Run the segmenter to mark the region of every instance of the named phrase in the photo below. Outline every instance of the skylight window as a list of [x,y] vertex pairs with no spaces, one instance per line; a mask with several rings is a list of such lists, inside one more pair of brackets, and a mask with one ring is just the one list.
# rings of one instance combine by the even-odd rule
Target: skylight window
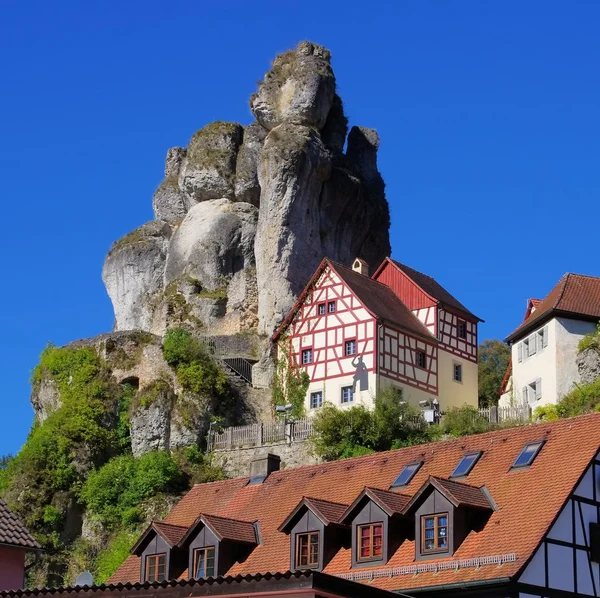
[[537,441],[535,442],[531,442],[526,444],[512,466],[512,468],[518,468],[527,467],[531,465],[542,447],[545,441]]
[[420,461],[407,464],[401,472],[393,483],[391,487],[393,488],[408,485],[409,483],[420,468],[424,462]]
[[454,470],[450,477],[463,477],[468,475],[474,466],[481,456],[483,452],[479,451],[477,452],[473,452],[465,454]]

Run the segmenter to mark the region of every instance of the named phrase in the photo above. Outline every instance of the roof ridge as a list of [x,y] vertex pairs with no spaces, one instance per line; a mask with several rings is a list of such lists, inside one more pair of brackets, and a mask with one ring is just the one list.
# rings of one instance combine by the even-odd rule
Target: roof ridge
[[161,520],[154,520],[150,523],[153,525],[156,524],[165,526],[179,528],[186,529],[190,526],[186,526],[165,522]]
[[[341,267],[352,273],[363,277],[368,280],[381,286],[391,292],[397,297],[397,296],[389,286],[383,283],[378,280],[374,279],[370,276],[364,275],[354,270],[350,267],[344,265],[338,262],[333,261],[328,258],[326,258],[328,262],[332,265],[336,267]],[[405,305],[404,302],[400,301]]]
[[554,308],[556,308],[560,303],[561,302],[567,288],[571,274],[570,273],[566,273],[561,279],[558,284],[564,279],[565,280],[560,293],[557,299],[554,304]]
[[321,498],[308,496],[303,496],[303,500],[304,499],[311,501],[316,501],[323,502],[334,505],[343,506],[350,506],[347,504],[329,500]]
[[205,513],[203,513],[198,517],[206,517],[219,519],[243,523],[253,524],[255,522],[250,520],[242,519],[237,519],[230,517],[226,517],[224,516]]
[[484,484],[481,486],[476,486],[472,484],[468,484],[464,482],[462,482],[458,480],[453,480],[449,478],[445,478],[440,476],[430,475],[430,479],[431,478],[444,482],[449,482],[453,484],[459,484],[459,485],[479,490],[486,484]]

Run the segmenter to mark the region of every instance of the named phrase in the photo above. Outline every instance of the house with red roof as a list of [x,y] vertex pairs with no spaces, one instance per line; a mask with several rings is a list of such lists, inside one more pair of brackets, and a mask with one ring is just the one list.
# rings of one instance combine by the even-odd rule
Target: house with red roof
[[[220,586],[230,586],[229,593],[248,597],[250,590],[235,587],[245,579],[249,584],[270,579],[292,579],[288,594],[294,594],[298,571],[322,573],[331,590],[323,596],[361,596],[359,588],[335,588],[333,578],[405,596],[458,597],[562,598],[600,595],[600,413],[546,423],[540,423],[288,470],[276,470],[270,456],[254,466],[254,473],[262,467],[263,474],[195,485],[161,522],[152,522],[132,549],[130,555],[105,586],[93,594],[127,592],[157,596],[158,587],[179,589],[187,596],[221,593]],[[273,596],[285,586],[270,585],[258,583]]]
[[368,265],[358,257],[350,268],[326,259],[320,265],[295,304],[273,337],[278,356],[293,367],[306,372],[310,380],[306,398],[306,409],[310,413],[319,408],[327,401],[340,407],[363,404],[371,407],[379,389],[392,386],[400,391],[404,400],[414,405],[437,405],[441,411],[467,403],[476,406],[478,397],[477,374],[477,326],[481,320],[471,312],[432,278],[388,258],[369,276]]
[[523,322],[504,340],[512,345],[511,363],[503,384],[499,405],[528,404],[532,409],[548,404],[555,404],[579,382],[580,378],[576,362],[579,341],[588,333],[595,331],[600,319],[600,278],[569,273],[567,272],[544,299],[529,299]]
[[27,552],[41,550],[41,546],[14,514],[10,510],[4,501],[0,499],[0,590],[16,590],[24,587],[25,579],[25,557]]

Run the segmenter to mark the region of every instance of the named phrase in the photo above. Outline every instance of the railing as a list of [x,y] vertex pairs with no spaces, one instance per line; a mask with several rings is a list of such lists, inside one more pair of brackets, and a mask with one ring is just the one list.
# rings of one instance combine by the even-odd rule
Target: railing
[[231,358],[222,358],[221,361],[231,370],[245,381],[251,384],[253,380],[252,371],[253,362],[243,357],[235,357]]
[[499,424],[507,421],[525,423],[530,421],[532,413],[531,409],[529,405],[518,405],[514,406],[508,406],[502,407],[498,406],[480,409],[479,410],[480,415],[486,418],[490,423]]
[[256,446],[287,440],[289,442],[307,440],[312,434],[313,428],[311,420],[303,418],[294,420],[260,423],[227,428],[219,433],[212,431],[209,436],[209,450],[238,448]]

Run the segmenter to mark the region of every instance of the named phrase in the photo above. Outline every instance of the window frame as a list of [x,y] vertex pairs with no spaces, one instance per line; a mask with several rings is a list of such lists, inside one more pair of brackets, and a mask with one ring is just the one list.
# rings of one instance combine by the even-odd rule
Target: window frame
[[[531,467],[543,447],[546,441],[542,439],[543,440],[532,441],[525,444],[519,453],[515,460],[511,466],[510,470],[517,469],[525,469]],[[529,446],[537,446],[537,447],[531,455],[529,459],[526,463],[517,464],[522,455]]]
[[[311,531],[309,532],[296,533],[295,538],[295,544],[296,542],[294,557],[294,564],[296,569],[318,568],[320,561],[320,552],[321,548],[320,531]],[[302,538],[308,538],[307,548],[308,548],[307,564],[300,564],[300,543]],[[316,545],[316,562],[311,560],[311,538],[316,536],[317,540]]]
[[[145,556],[145,581],[150,582],[161,582],[167,579],[167,557],[166,552],[164,552]],[[156,574],[155,579],[149,580],[150,567],[150,561],[153,560],[156,562],[155,567],[155,572],[159,572],[160,563],[159,559],[162,557],[164,558],[164,577],[160,580]]]
[[[353,356],[357,354],[357,342],[356,338],[352,338],[354,339],[349,339],[344,341],[344,356]],[[354,346],[354,351],[352,352],[348,352],[348,346],[350,343],[354,343],[353,348]]]
[[326,303],[324,302],[322,302],[317,304],[317,313],[319,316],[326,315],[327,311],[326,310]]
[[[310,398],[309,396],[310,404],[310,408],[313,409],[317,409],[322,407],[323,405],[323,391],[315,391],[310,393]],[[316,395],[320,395],[320,404],[315,406],[314,404],[313,406],[313,397]]]
[[[466,320],[458,318],[457,321],[457,338],[464,340],[468,339],[467,338],[467,325]],[[460,335],[461,326],[463,327],[464,331],[464,335]]]
[[[405,465],[401,472],[398,475],[390,487],[391,488],[397,488],[404,487],[408,486],[416,474],[422,466],[424,462],[422,461],[414,461]],[[406,482],[402,483],[397,483],[400,478],[409,467],[414,467],[414,470],[408,476]]]
[[[459,462],[452,473],[449,477],[450,479],[457,478],[463,478],[468,476],[480,459],[483,454],[483,451],[470,451],[462,456]],[[467,457],[475,457],[467,469],[465,473],[457,474],[456,472]]]
[[[308,365],[313,363],[313,351],[312,347],[306,347],[308,348],[304,348],[301,350],[302,360],[302,365]],[[305,361],[305,354],[309,354],[310,355],[310,359],[309,361]]]
[[336,305],[336,301],[329,301],[327,305],[327,313],[336,313],[337,309]]
[[[459,383],[463,384],[463,365],[459,363],[455,362],[453,362],[453,381]],[[457,368],[459,368],[458,370],[460,374],[458,378],[456,376]]]
[[[450,534],[449,536],[450,525],[449,512],[440,513],[421,515],[421,535],[420,554],[423,556],[434,554],[449,553],[450,549]],[[434,549],[425,549],[425,529],[426,531],[425,523],[427,519],[431,519],[434,518]],[[439,548],[438,543],[439,537],[436,531],[441,527],[446,527],[446,548]],[[442,517],[446,517],[446,526],[439,526],[437,520]]]
[[[207,547],[194,548],[193,559],[193,579],[207,579],[210,577],[215,577],[216,551],[214,546],[207,546]],[[198,558],[200,553],[205,553],[205,562],[204,562],[206,574],[203,578],[198,577],[197,573],[198,565]],[[208,568],[207,564],[208,560],[208,552],[212,550],[212,559],[213,563],[212,568],[212,575],[208,575]]]
[[[426,350],[416,349],[415,350],[415,367],[417,367],[421,369],[426,369],[427,367],[427,354]],[[422,355],[423,357],[423,365],[420,364],[420,359],[418,358]]]
[[[341,391],[340,400],[341,404],[350,404],[354,402],[354,388],[351,384],[350,386],[347,386],[341,387]],[[351,395],[351,397],[348,401],[344,401],[344,390],[348,390],[346,389],[350,389]]]
[[[385,527],[383,521],[374,522],[365,524],[356,524],[356,562],[360,563],[378,561],[384,561],[384,547]],[[362,537],[361,530],[365,528],[370,528],[369,540],[370,544],[371,555],[367,557],[362,557],[361,542]],[[375,536],[373,532],[376,526],[381,526],[381,553],[378,555],[374,555],[374,540]]]

